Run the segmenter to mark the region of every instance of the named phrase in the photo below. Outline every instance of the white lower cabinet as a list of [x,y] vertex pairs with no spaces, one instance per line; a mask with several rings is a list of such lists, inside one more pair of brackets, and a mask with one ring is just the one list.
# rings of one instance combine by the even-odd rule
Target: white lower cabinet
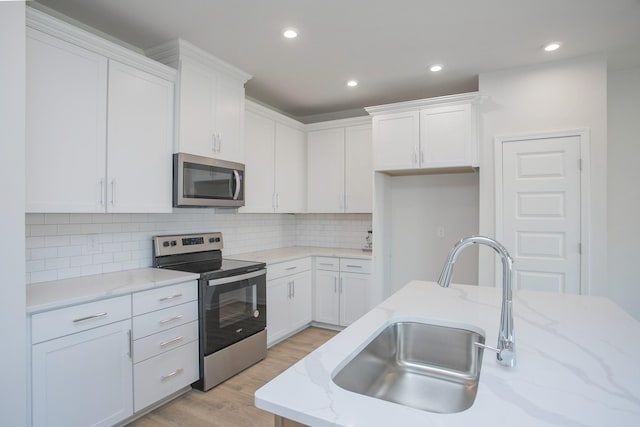
[[370,269],[370,260],[324,257],[315,257],[315,294],[314,321],[327,324],[342,326],[348,326],[367,312],[369,307]]
[[38,313],[31,316],[31,369],[32,425],[37,426],[112,426],[130,417],[135,413],[189,385],[199,379],[198,354],[198,326],[197,281],[183,283]]
[[268,265],[267,270],[267,345],[271,345],[299,330],[310,323],[312,319],[312,296],[311,271],[311,261],[309,257],[303,259]]
[[[130,416],[133,412],[131,354],[130,342],[131,332],[131,296],[125,296],[87,304],[88,311],[79,314],[80,305],[34,315],[32,321],[33,328],[37,328],[41,320],[60,324],[58,337],[53,338],[49,332],[41,334],[34,330],[32,342],[39,336],[48,340],[41,342],[34,342],[32,346],[32,415],[33,426],[110,426]],[[127,313],[123,321],[116,311]],[[79,332],[69,333],[74,328]],[[113,312],[114,304],[118,307]]]

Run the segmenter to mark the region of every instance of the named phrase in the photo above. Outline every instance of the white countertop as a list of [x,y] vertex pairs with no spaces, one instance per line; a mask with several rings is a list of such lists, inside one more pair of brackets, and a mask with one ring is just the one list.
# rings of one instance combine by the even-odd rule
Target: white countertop
[[371,259],[371,252],[367,252],[360,249],[347,249],[319,247],[287,247],[275,249],[230,255],[225,255],[225,258],[246,260],[251,261],[263,262],[270,264],[312,256],[341,257],[348,258]]
[[166,286],[190,280],[197,280],[200,276],[196,274],[153,268],[144,268],[131,270],[45,282],[28,285],[26,289],[27,295],[27,313],[32,314],[38,312],[115,296],[121,295],[153,288]]
[[485,351],[476,399],[472,407],[460,413],[448,414],[435,414],[350,392],[340,388],[331,381],[332,375],[340,369],[388,324],[398,320],[432,322],[447,325],[471,325],[484,331],[488,346],[496,343],[500,317],[501,291],[493,288],[457,285],[447,289],[430,282],[413,281],[332,339],[257,391],[255,395],[256,407],[311,426],[519,426],[638,426],[640,422],[640,370],[637,365],[640,358],[640,323],[606,298],[519,291],[514,293],[514,306],[517,365],[513,370],[498,365],[492,352]]

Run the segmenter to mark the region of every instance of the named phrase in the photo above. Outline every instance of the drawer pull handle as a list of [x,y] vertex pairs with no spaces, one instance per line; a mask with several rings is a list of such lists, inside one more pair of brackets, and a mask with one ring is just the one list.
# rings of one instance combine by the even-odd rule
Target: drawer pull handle
[[347,264],[346,267],[351,268],[364,268],[360,265],[355,265]]
[[176,316],[163,320],[159,321],[160,324],[163,325],[170,322],[181,319],[184,316],[182,315],[176,315]]
[[73,323],[76,323],[94,319],[99,318],[106,316],[107,316],[108,313],[106,312],[100,312],[102,313],[97,313],[93,315],[88,316],[76,319],[73,320]]
[[166,375],[162,376],[161,377],[161,381],[164,381],[179,374],[183,372],[183,368],[179,368],[174,371]]
[[163,302],[164,301],[170,300],[181,297],[183,295],[181,294],[176,294],[174,295],[160,298],[159,301]]
[[160,343],[160,347],[162,348],[180,341],[183,340],[184,337],[183,336],[179,336],[173,339]]
[[319,265],[328,266],[332,266],[335,264],[329,263],[319,263]]
[[297,266],[291,266],[293,267],[289,267],[284,270],[288,270],[287,271],[293,270],[297,268]]

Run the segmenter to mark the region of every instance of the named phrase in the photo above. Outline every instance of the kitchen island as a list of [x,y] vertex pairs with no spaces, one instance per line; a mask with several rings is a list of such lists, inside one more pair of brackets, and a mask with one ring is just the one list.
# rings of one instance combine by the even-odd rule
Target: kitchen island
[[513,370],[497,364],[493,353],[485,350],[475,404],[465,411],[449,414],[432,413],[350,392],[333,384],[332,377],[379,333],[386,325],[398,321],[412,321],[483,330],[488,345],[496,345],[500,317],[501,291],[493,288],[459,285],[443,288],[432,282],[412,281],[342,332],[257,391],[255,395],[256,406],[284,418],[312,426],[498,426],[503,425],[532,426],[637,426],[640,419],[640,370],[635,366],[640,357],[640,323],[606,298],[523,291],[514,292],[514,305],[517,364]]

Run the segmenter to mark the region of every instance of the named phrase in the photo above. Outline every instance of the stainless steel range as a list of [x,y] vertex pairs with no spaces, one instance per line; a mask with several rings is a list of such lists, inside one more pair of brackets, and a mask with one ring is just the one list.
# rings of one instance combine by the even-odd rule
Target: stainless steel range
[[154,260],[155,267],[200,274],[198,283],[199,293],[200,380],[192,385],[201,390],[207,390],[266,357],[266,265],[262,263],[222,258],[223,239],[220,232],[207,233],[157,236],[153,238]]

